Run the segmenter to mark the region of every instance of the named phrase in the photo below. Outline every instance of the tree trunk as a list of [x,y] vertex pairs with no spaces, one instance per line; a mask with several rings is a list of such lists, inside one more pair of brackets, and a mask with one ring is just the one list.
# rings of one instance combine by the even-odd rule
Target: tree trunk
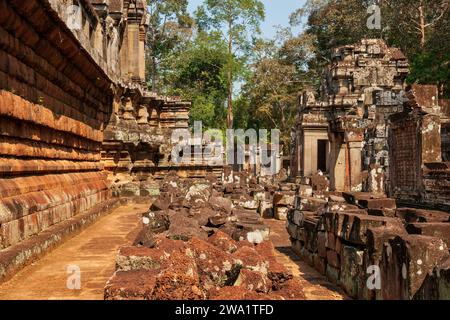
[[422,50],[425,46],[426,42],[426,23],[425,19],[424,6],[422,1],[420,1],[420,4],[418,9],[419,13],[420,25],[420,30],[421,36],[420,43]]
[[227,125],[228,129],[233,129],[233,121],[234,123],[233,114],[233,62],[232,51],[233,47],[232,42],[232,23],[233,22],[229,21],[229,29],[228,50],[229,61],[228,66],[229,70],[228,71],[228,106],[227,121]]
[[157,66],[156,57],[154,56],[152,56],[152,91],[155,92],[157,91]]

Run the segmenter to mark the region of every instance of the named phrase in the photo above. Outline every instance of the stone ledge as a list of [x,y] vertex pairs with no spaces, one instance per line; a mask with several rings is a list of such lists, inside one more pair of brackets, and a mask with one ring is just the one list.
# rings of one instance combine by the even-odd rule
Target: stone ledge
[[99,218],[110,213],[124,202],[120,199],[111,199],[97,206],[66,221],[60,223],[50,228],[36,236],[24,241],[17,245],[11,247],[4,250],[0,251],[0,283],[7,281],[19,271],[28,265],[39,259],[63,243],[63,242],[79,233],[94,222]]

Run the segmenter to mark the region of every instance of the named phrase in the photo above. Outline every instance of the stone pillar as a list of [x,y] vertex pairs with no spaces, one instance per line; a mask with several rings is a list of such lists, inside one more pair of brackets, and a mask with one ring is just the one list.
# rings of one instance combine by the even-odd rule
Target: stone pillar
[[139,30],[139,34],[138,55],[138,73],[141,82],[145,83],[145,74],[146,70],[145,61],[145,51],[146,35],[146,31],[144,26],[141,26]]
[[127,29],[128,31],[127,37],[128,41],[127,45],[128,53],[126,60],[129,66],[129,75],[133,81],[139,79],[140,70],[139,65],[139,59],[140,61],[139,52],[139,24],[129,24]]
[[303,135],[299,133],[297,139],[297,154],[296,152],[297,162],[296,161],[297,170],[296,175],[299,176],[303,174],[302,171],[303,162],[302,158],[303,150],[304,150],[303,143]]
[[345,191],[346,181],[346,145],[342,141],[342,137],[338,134],[334,134],[332,133],[329,135],[330,139],[330,152],[329,156],[330,178],[330,182],[331,190],[336,191]]
[[256,156],[255,169],[254,173],[256,177],[257,176],[261,174],[261,158],[262,150],[260,146],[257,147]]
[[362,158],[361,154],[362,150],[362,141],[350,141],[346,144],[348,145],[349,161],[349,174],[350,174],[348,182],[349,187],[349,191],[356,192],[362,192]]
[[[315,172],[313,166],[314,150],[314,142],[312,138],[305,131],[303,138],[304,138],[303,149],[304,147],[303,154],[303,175],[306,177],[310,176]],[[315,149],[317,149],[316,145]]]

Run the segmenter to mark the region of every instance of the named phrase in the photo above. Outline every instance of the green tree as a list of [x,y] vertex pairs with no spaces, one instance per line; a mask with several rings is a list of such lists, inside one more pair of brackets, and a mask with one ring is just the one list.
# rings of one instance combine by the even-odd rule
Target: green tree
[[236,60],[249,52],[249,48],[251,44],[249,34],[255,35],[260,32],[259,27],[261,21],[265,16],[265,12],[264,5],[258,0],[205,0],[204,5],[197,10],[197,17],[199,28],[206,31],[214,30],[222,35],[222,38],[227,40],[227,52],[228,56],[227,69],[227,111],[227,124],[228,128],[233,128],[233,85],[236,80],[235,67]]
[[175,52],[180,52],[192,33],[193,20],[187,12],[188,0],[148,0],[149,23],[148,30],[147,53],[147,73],[149,78],[147,80],[153,91],[164,91],[162,84],[159,84],[160,78],[164,78],[166,72],[170,72],[167,68],[166,64],[166,59]]
[[414,42],[418,45],[420,49],[425,49],[430,36],[439,24],[446,16],[450,9],[450,0],[381,0],[381,9],[385,16],[386,23],[389,27],[390,32],[392,37],[398,41],[404,38],[405,34],[412,38]]
[[279,129],[281,133],[281,143],[289,149],[290,134],[296,118],[298,103],[298,95],[301,90],[308,75],[306,62],[311,55],[306,39],[294,37],[284,29],[276,41],[259,41],[255,51],[256,60],[252,68],[252,72],[243,87],[243,93],[237,101],[239,108],[236,112],[238,122],[243,128],[268,129]]
[[226,70],[228,62],[227,49],[227,45],[217,33],[207,33],[200,30],[194,39],[185,47],[183,54],[173,55],[170,60],[171,64],[170,68],[172,71],[167,78],[170,87],[169,94],[178,95],[193,102],[190,116],[191,124],[195,121],[202,121],[205,128],[226,128],[226,112],[225,103],[227,96]]

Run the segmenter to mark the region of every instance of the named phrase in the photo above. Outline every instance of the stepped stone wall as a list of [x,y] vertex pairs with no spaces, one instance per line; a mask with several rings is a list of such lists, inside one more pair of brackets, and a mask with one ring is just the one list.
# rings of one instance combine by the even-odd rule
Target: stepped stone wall
[[92,208],[108,199],[111,195],[102,167],[100,154],[103,140],[103,129],[109,118],[114,94],[111,80],[103,69],[99,67],[64,24],[47,1],[12,1],[1,0],[0,5],[0,242],[0,249],[9,247],[40,233],[50,227]]
[[448,267],[450,236],[450,216],[447,212],[409,208],[397,208],[395,200],[367,193],[340,193],[313,191],[307,196],[304,188],[298,191],[294,208],[289,211],[287,226],[294,252],[327,278],[331,282],[340,286],[350,298],[369,300],[407,300],[436,299],[445,300],[449,298],[450,279],[448,275]]
[[145,57],[148,23],[147,4],[145,0],[25,0],[0,0],[0,262],[3,249],[11,248],[81,213],[98,212],[100,207],[110,207],[116,197],[138,197],[158,194],[159,188],[156,180],[171,170],[187,177],[191,175],[204,176],[212,169],[203,164],[193,164],[185,168],[173,163],[170,157],[172,148],[171,135],[175,129],[188,129],[190,103],[175,97],[165,97],[146,90]]

